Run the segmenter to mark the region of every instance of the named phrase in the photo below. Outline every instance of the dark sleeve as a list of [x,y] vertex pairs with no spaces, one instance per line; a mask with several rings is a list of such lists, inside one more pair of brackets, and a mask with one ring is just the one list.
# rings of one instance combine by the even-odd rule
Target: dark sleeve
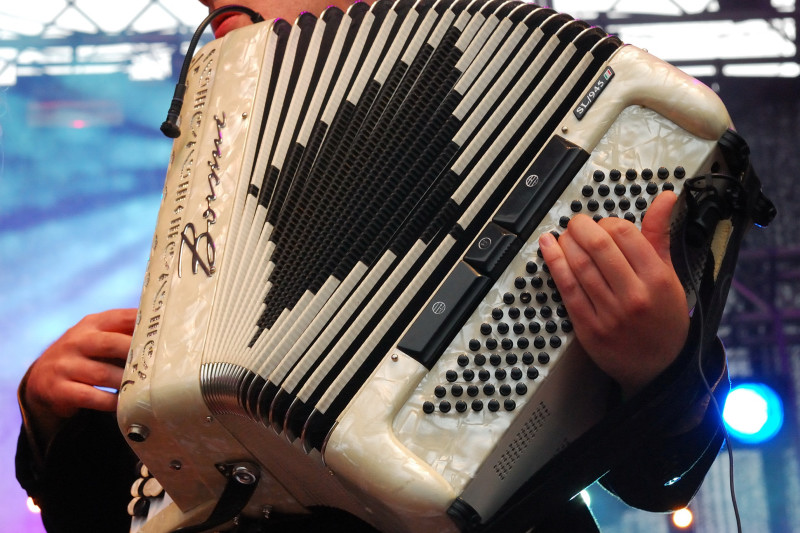
[[[716,458],[724,440],[723,423],[716,407],[711,401],[704,384],[695,382],[691,387],[703,389],[694,393],[696,401],[679,424],[666,433],[650,437],[640,443],[624,464],[613,469],[600,480],[603,486],[618,496],[629,505],[649,511],[660,512],[675,510],[687,506],[696,493],[709,469]],[[705,375],[719,405],[723,404],[725,396],[730,389],[723,346],[717,338],[714,345],[703,354]],[[675,394],[691,394],[677,386]]]
[[136,458],[125,442],[118,428],[114,414],[84,410],[68,421],[55,437],[44,452],[40,454],[31,443],[28,430],[24,425],[19,437],[15,461],[17,480],[42,510],[42,521],[48,532],[104,531],[109,533],[130,531],[130,518],[127,513],[131,485],[136,477]]

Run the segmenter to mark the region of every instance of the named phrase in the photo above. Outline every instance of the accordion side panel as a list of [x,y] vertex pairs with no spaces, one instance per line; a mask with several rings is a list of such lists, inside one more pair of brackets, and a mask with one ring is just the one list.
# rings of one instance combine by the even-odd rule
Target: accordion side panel
[[[600,419],[604,412],[608,381],[591,363],[574,340],[568,316],[538,254],[538,236],[545,232],[562,231],[569,217],[580,211],[595,216],[624,216],[639,224],[648,204],[663,190],[681,191],[683,180],[709,170],[717,155],[716,142],[731,124],[727,112],[715,94],[708,88],[665,63],[631,46],[621,48],[608,64],[613,73],[601,91],[586,89],[593,105],[567,117],[558,129],[565,139],[586,150],[591,155],[540,221],[525,245],[430,370],[396,348],[390,351],[338,420],[323,451],[327,465],[345,476],[359,468],[359,491],[383,496],[397,514],[406,515],[421,495],[432,505],[440,505],[452,490],[474,507],[485,520],[538,468]],[[407,400],[392,416],[375,406],[387,390]],[[381,472],[390,463],[394,474],[391,486],[373,482],[377,475],[364,474],[365,464]],[[423,486],[442,491],[436,499],[418,485],[413,486],[421,492],[399,490],[421,471],[425,471]],[[360,427],[376,416],[386,424],[379,429],[371,421],[369,429]],[[362,431],[371,437],[357,441],[350,437]]]
[[[257,135],[258,131],[247,127],[252,118],[265,39],[269,38],[270,25],[262,24],[237,33],[236,38],[212,42],[199,51],[187,82],[189,101],[181,115],[182,135],[175,142],[174,161],[167,174],[164,200],[159,215],[136,328],[120,394],[118,423],[135,451],[184,512],[218,499],[226,482],[215,464],[247,456],[247,452],[214,418],[203,401],[198,375],[205,336],[213,303],[219,271],[224,267],[224,253],[237,184],[248,184],[249,171],[242,168],[241,158],[250,135]],[[277,483],[266,479],[258,486],[263,496],[296,511],[301,510]],[[221,64],[226,66],[226,85],[216,83]],[[150,359],[157,353],[158,361]]]
[[[439,531],[456,530],[444,512],[459,493],[435,468],[407,449],[390,428],[397,411],[401,409],[406,397],[403,392],[412,388],[426,375],[427,370],[411,358],[402,356],[395,359],[387,357],[372,375],[368,385],[362,389],[347,412],[338,423],[328,442],[324,453],[326,465],[361,497],[381,505],[375,506],[371,520],[385,531]],[[348,438],[347,435],[359,435],[358,439]]]
[[574,111],[563,123],[562,128],[566,128],[565,137],[579,146],[593,146],[627,106],[638,105],[655,111],[694,135],[703,139],[717,141],[731,125],[731,120],[724,105],[717,95],[707,86],[671,65],[632,45],[625,45],[616,51],[609,65],[612,70],[610,79],[598,79],[598,83],[587,93],[583,101],[577,103]]

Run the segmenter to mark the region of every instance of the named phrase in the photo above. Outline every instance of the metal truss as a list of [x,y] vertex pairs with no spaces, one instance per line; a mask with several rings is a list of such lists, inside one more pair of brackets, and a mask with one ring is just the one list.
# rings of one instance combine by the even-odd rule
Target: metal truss
[[[727,31],[737,28],[752,27],[746,25],[760,22],[763,33],[772,43],[779,42],[784,53],[779,55],[770,47],[759,48],[757,43],[746,56],[738,57],[733,56],[717,57],[711,54],[705,55],[702,49],[696,51],[696,58],[664,58],[680,68],[703,66],[714,67],[715,73],[711,77],[725,77],[725,66],[732,65],[785,64],[790,62],[800,66],[800,51],[797,46],[797,29],[800,24],[800,10],[796,1],[742,0],[651,0],[645,2],[635,2],[620,0],[586,2],[579,0],[553,0],[554,7],[559,10],[575,14],[579,18],[617,34],[627,41],[625,34],[633,29],[645,27],[664,36],[668,41],[671,29],[679,27],[685,32],[687,28],[694,28],[697,32],[712,31],[715,26],[727,23]],[[672,39],[676,41],[686,37],[674,32]],[[597,6],[586,9],[581,6]],[[595,12],[590,9],[599,9],[603,11]],[[705,29],[698,24],[705,23]]]
[[772,346],[781,354],[788,354],[788,346],[800,346],[800,247],[793,247],[742,251],[737,267],[737,275],[732,285],[728,308],[722,324],[726,341],[735,346],[745,347],[752,350]]
[[[143,58],[150,56],[167,65],[162,70],[171,71],[169,55],[178,56],[200,19],[200,5],[189,0],[127,0],[123,3],[110,4],[91,0],[33,0],[26,3],[27,12],[10,13],[10,8],[0,7],[0,84],[14,83],[17,76],[89,72],[128,72]],[[660,28],[704,22],[744,24],[754,21],[763,21],[762,27],[787,46],[781,48],[792,52],[777,55],[768,51],[761,55],[750,54],[746,57],[726,57],[664,58],[680,67],[706,66],[715,69],[714,77],[724,77],[726,65],[800,63],[800,54],[796,45],[796,33],[800,17],[796,3],[791,0],[656,0],[639,0],[552,0],[553,7],[619,34],[625,39],[625,33],[636,27]],[[99,19],[113,9],[117,26],[111,32]],[[158,30],[142,30],[155,16],[161,21]]]
[[[63,0],[59,2],[34,0],[26,4],[27,12],[17,9],[16,13],[9,12],[8,8],[0,7],[0,57],[0,85],[13,84],[17,76],[29,76],[59,74],[129,72],[142,60],[151,65],[159,60],[163,65],[153,77],[169,77],[178,58],[202,17],[205,7],[187,0],[126,0],[124,13],[120,8],[121,4],[111,4],[89,0]],[[110,28],[107,19],[110,11],[114,11],[114,26]],[[43,4],[37,12],[38,3]]]

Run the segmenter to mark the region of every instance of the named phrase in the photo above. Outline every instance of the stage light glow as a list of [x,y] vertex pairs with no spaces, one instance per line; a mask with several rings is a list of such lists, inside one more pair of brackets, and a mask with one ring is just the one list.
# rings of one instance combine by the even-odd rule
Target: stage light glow
[[776,392],[766,385],[758,383],[750,383],[737,386],[728,394],[723,411],[723,417],[729,433],[733,437],[745,443],[756,444],[768,441],[776,435],[783,425],[784,413],[782,401]]
[[28,497],[27,502],[27,507],[30,512],[35,513],[40,513],[41,511],[34,501],[32,497]]
[[693,513],[688,508],[684,508],[674,512],[672,515],[672,521],[675,526],[680,529],[684,529],[688,528],[692,525],[693,521]]
[[580,496],[583,500],[586,506],[589,507],[591,506],[591,496],[588,490],[584,490],[580,492]]

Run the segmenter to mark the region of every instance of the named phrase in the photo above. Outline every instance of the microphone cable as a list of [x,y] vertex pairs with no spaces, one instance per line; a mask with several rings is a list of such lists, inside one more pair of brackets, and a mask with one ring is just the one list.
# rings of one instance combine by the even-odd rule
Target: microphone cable
[[[703,368],[703,340],[705,336],[705,313],[701,299],[699,288],[694,278],[691,274],[692,270],[687,245],[688,221],[684,221],[681,229],[680,250],[687,275],[688,292],[694,295],[695,302],[693,316],[696,315],[699,322],[699,342],[696,351],[697,368],[700,378],[713,406],[719,417],[721,429],[724,436],[729,468],[729,491],[737,529],[737,533],[742,533],[742,522],[735,489],[734,464],[733,451],[730,438],[723,417],[723,410],[714,394]],[[688,190],[686,196],[687,204],[696,204],[695,199]],[[739,183],[731,177],[724,176],[731,183]],[[694,180],[686,184],[689,188],[694,185]],[[694,179],[698,181],[706,178],[702,176]],[[688,205],[690,212],[692,207]],[[723,176],[714,175],[718,178]]]
[[196,48],[203,33],[210,23],[220,15],[230,12],[239,12],[248,15],[253,23],[263,22],[264,18],[257,12],[245,6],[229,5],[213,10],[199,25],[190,41],[189,46],[185,55],[170,107],[168,111],[166,120],[162,124],[160,129],[167,137],[175,139],[180,136],[180,129],[177,123],[179,118],[186,89],[186,80],[191,62]]

